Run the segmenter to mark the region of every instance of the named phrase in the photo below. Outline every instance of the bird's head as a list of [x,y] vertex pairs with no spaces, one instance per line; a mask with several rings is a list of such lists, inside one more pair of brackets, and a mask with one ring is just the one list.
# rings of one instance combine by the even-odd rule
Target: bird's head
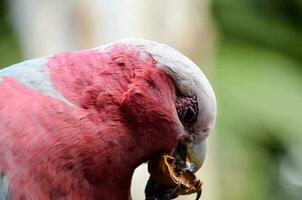
[[[139,66],[134,72],[136,81],[129,84],[123,98],[123,110],[132,127],[129,128],[136,131],[132,134],[141,139],[139,142],[147,149],[156,154],[166,152],[173,151],[179,142],[185,145],[189,159],[194,165],[195,171],[199,169],[204,162],[206,150],[205,141],[208,136],[211,132],[214,126],[216,115],[216,101],[214,92],[208,80],[198,66],[185,56],[176,50],[166,45],[141,39],[126,39],[114,44],[125,46],[138,52],[137,58],[140,60],[131,63],[140,63],[144,66],[142,70]],[[130,68],[131,62],[127,62],[125,66]]]
[[142,39],[126,39],[90,50],[86,50],[79,52],[57,54],[50,58],[48,64],[54,86],[72,103],[81,108],[85,108],[89,112],[89,117],[99,128],[101,133],[108,129],[102,136],[110,139],[122,146],[116,149],[126,149],[137,156],[137,164],[148,160],[157,154],[171,152],[181,141],[186,147],[188,156],[198,169],[203,163],[205,156],[205,140],[214,127],[216,113],[216,101],[214,92],[208,80],[198,66],[185,56],[176,50],[166,45]]

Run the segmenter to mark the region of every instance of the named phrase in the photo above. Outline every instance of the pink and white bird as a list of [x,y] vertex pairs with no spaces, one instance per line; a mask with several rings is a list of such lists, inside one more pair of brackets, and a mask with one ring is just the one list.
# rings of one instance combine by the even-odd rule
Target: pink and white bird
[[136,167],[157,155],[171,152],[180,140],[186,146],[188,155],[196,170],[200,168],[205,158],[205,140],[213,128],[216,115],[216,100],[211,86],[204,74],[192,61],[171,47],[158,43],[141,39],[127,39],[96,48],[75,52],[67,52],[27,61],[0,70],[0,199],[28,200],[65,199],[73,200],[90,199],[114,200],[131,199],[130,188],[132,175]]

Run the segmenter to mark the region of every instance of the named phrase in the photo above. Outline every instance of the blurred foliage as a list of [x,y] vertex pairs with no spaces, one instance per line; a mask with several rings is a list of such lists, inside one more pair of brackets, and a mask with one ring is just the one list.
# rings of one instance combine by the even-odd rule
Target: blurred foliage
[[9,17],[8,6],[8,1],[2,0],[0,0],[0,68],[13,64],[21,60],[21,52],[19,44],[17,40],[17,38],[12,28]]
[[298,173],[301,175],[302,167],[300,163],[293,167],[282,167],[287,159],[297,160],[290,152],[295,147],[302,146],[302,92],[302,2],[298,0],[213,0],[212,5],[212,12],[220,35],[216,51],[215,68],[216,72],[215,83],[219,107],[217,135],[221,165],[220,172],[223,199],[232,200],[250,200],[254,199],[261,200],[275,199],[300,200],[302,196],[302,178],[297,183],[282,175]]
[[221,0],[213,0],[213,13],[217,23],[222,32],[227,35],[236,37],[245,41],[255,43],[281,51],[287,55],[302,59],[302,0],[231,0],[227,1]]

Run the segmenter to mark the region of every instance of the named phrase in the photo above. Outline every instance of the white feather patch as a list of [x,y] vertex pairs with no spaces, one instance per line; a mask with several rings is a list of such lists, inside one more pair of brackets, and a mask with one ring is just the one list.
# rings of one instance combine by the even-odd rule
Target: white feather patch
[[39,91],[55,99],[63,101],[67,104],[70,105],[75,106],[69,101],[63,97],[63,95],[54,88],[51,81],[48,67],[47,66],[47,58],[40,58],[31,60],[19,63],[0,70],[0,78],[3,77],[10,77],[21,83],[31,89]]
[[7,177],[0,173],[0,200],[10,200],[11,198],[11,196],[9,190],[9,186]]

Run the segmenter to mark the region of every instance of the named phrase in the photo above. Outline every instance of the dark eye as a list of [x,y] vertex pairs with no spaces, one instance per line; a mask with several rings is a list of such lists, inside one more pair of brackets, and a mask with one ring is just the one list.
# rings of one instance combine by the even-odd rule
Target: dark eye
[[176,102],[176,107],[179,119],[184,124],[189,124],[195,122],[197,118],[198,112],[198,107],[197,102],[195,98],[187,97],[179,97]]
[[180,117],[180,120],[184,123],[186,123],[193,122],[193,121],[195,118],[195,113],[192,107],[187,107],[189,108],[185,108],[182,113]]

